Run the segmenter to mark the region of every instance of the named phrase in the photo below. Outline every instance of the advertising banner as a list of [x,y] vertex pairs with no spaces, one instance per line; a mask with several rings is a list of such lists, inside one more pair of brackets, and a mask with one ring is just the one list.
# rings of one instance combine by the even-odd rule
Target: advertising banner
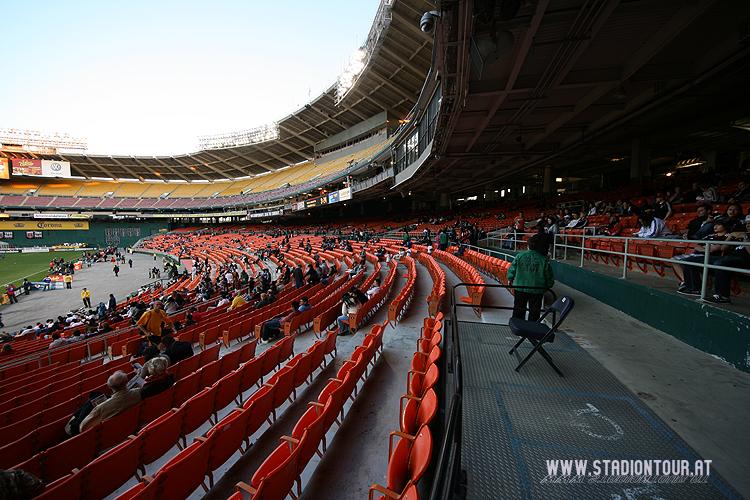
[[89,230],[89,221],[0,221],[0,230],[26,230],[24,231],[35,230],[39,231],[46,230]]
[[351,200],[352,198],[351,188],[347,187],[338,191],[339,201],[342,201]]
[[71,170],[70,163],[66,161],[46,160],[42,160],[42,176],[47,177],[64,177],[66,178],[71,177]]
[[71,172],[70,163],[65,161],[29,159],[21,159],[13,158],[11,161],[12,175],[20,175],[46,177],[71,177]]
[[51,213],[34,213],[33,216],[34,219],[68,219],[70,214],[64,213]]
[[31,159],[19,159],[13,158],[11,161],[12,171],[13,175],[21,175],[40,176],[42,175],[41,160]]
[[9,162],[7,158],[0,158],[0,179],[4,179],[5,180],[9,179],[10,175],[10,171]]
[[339,191],[334,191],[328,194],[328,202],[329,204],[336,203],[340,201],[339,195]]

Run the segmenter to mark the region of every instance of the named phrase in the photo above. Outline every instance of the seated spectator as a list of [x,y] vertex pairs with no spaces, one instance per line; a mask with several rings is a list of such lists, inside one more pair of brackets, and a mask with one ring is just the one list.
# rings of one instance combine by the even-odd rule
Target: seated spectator
[[712,217],[709,216],[711,210],[711,206],[707,204],[700,204],[696,210],[696,217],[689,222],[686,235],[688,240],[693,240],[702,239],[712,233],[713,229]]
[[701,193],[696,197],[696,201],[702,202],[715,203],[719,200],[716,188],[711,181],[705,181],[700,184]]
[[744,218],[742,208],[738,203],[730,203],[727,208],[724,214],[720,216],[714,217],[715,220],[720,219],[723,223],[728,233],[739,231],[744,231]]
[[366,294],[368,298],[369,299],[370,299],[380,291],[381,287],[381,282],[379,278],[376,278],[371,287],[367,290]]
[[663,220],[655,217],[652,214],[644,213],[639,216],[639,222],[641,226],[640,230],[632,235],[642,238],[663,238],[671,235]]
[[280,335],[282,324],[290,321],[295,315],[299,314],[299,307],[300,305],[298,301],[292,301],[291,310],[285,315],[279,315],[265,322],[262,327],[260,343],[264,344],[268,343]]
[[750,201],[750,183],[742,179],[738,184],[736,191],[732,194],[728,201],[736,203]]
[[230,304],[229,296],[225,293],[223,294],[222,294],[221,298],[217,304],[216,308],[220,308]]
[[351,331],[349,327],[349,320],[350,314],[356,313],[359,307],[359,305],[354,295],[348,292],[343,295],[342,303],[341,316],[337,317],[337,322],[339,330],[339,335],[345,336],[351,334]]
[[176,340],[172,336],[167,335],[163,336],[159,345],[160,354],[168,357],[170,363],[174,364],[190,357],[194,355],[192,344],[188,342]]
[[[750,244],[731,246],[723,256],[715,260],[714,264],[718,266],[746,269],[750,268]],[[714,271],[714,294],[706,297],[706,300],[717,303],[730,303],[730,286],[731,272],[726,270],[717,270]],[[744,233],[738,231],[731,234],[726,241],[739,241],[750,242],[750,214],[745,219],[746,229]]]
[[[686,295],[700,295],[702,283],[702,267],[697,265],[681,264],[679,266],[682,273],[683,279],[677,290],[678,293]],[[680,255],[674,259],[684,262],[697,263],[701,263],[705,262],[705,245],[697,245],[693,253]],[[714,233],[704,238],[707,241],[725,241],[731,236],[723,222],[720,220],[714,223],[713,227]],[[723,245],[710,245],[710,253],[708,257],[708,264],[714,264],[729,248]]]
[[140,389],[127,389],[128,378],[125,372],[118,370],[111,375],[107,380],[107,384],[113,393],[111,397],[95,406],[80,424],[80,431],[83,432],[89,428],[99,424],[103,421],[118,414],[141,401]]
[[231,303],[230,308],[229,306],[228,310],[233,310],[238,308],[246,304],[247,303],[241,293],[242,292],[237,292]]
[[256,304],[256,309],[260,309],[272,303],[273,299],[270,293],[266,292],[262,292],[260,295],[260,299]]
[[65,344],[66,343],[66,339],[62,338],[61,337],[59,333],[56,332],[52,334],[52,342],[47,346],[51,349]]
[[609,224],[601,229],[602,234],[610,236],[620,236],[623,230],[623,226],[618,215],[614,215],[610,217]]
[[657,193],[655,203],[653,209],[653,213],[654,217],[663,220],[667,220],[672,214],[672,206],[662,193]]
[[301,297],[300,301],[300,305],[298,309],[298,312],[303,312],[308,310],[312,307],[309,302],[309,299],[306,297]]
[[98,391],[89,392],[88,398],[84,404],[76,410],[71,418],[66,424],[64,430],[67,435],[72,436],[76,435],[80,433],[80,423],[86,418],[96,405],[98,403],[106,400],[106,396],[102,393]]
[[141,399],[145,399],[156,395],[166,390],[174,384],[174,376],[167,372],[168,361],[162,357],[155,357],[146,363],[144,366],[146,373],[145,382],[141,389]]

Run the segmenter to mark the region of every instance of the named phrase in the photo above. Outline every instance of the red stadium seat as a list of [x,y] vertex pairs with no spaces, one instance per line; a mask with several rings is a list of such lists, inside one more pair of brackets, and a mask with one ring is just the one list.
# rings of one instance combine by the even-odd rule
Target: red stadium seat
[[142,440],[141,455],[138,463],[145,465],[153,462],[162,456],[168,451],[173,448],[178,441],[182,434],[183,420],[185,412],[183,408],[178,408],[169,411],[147,425],[138,433]]
[[238,490],[246,491],[258,499],[284,499],[290,491],[297,477],[298,448],[293,448],[289,443],[284,442],[275,449],[260,466],[253,476],[250,484],[242,483],[237,484]]

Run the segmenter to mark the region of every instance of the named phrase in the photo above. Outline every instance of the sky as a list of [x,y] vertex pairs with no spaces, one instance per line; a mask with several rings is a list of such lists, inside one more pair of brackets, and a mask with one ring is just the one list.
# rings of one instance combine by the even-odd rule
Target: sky
[[66,133],[87,138],[91,154],[170,155],[197,151],[197,137],[252,128],[283,118],[333,85],[357,48],[364,43],[379,4],[379,0],[252,0],[174,1],[162,0],[118,2],[100,1],[5,0],[2,4],[3,25],[0,54],[4,70],[0,82],[0,128],[17,128]]

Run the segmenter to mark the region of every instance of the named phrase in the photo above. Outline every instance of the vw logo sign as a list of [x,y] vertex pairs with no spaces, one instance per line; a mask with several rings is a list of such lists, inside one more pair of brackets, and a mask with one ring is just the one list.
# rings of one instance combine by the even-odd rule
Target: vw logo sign
[[60,163],[54,162],[50,165],[51,170],[56,172],[60,172],[62,170],[62,166]]

